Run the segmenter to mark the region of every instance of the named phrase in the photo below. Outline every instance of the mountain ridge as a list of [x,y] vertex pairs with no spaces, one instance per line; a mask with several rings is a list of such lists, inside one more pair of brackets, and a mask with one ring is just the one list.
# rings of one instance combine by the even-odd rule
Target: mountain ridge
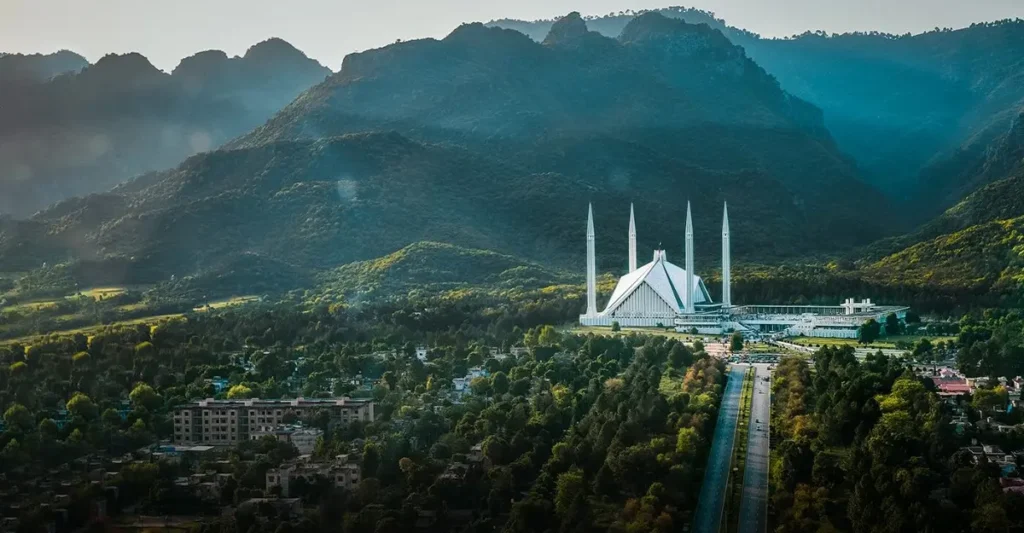
[[268,40],[251,47],[245,57],[228,58],[223,52],[210,51],[185,58],[172,74],[159,70],[139,53],[109,54],[78,71],[18,84],[0,75],[0,213],[23,217],[64,198],[105,190],[133,176],[173,166],[194,153],[209,150],[231,138],[258,125],[308,87],[322,80],[330,71],[281,40]]

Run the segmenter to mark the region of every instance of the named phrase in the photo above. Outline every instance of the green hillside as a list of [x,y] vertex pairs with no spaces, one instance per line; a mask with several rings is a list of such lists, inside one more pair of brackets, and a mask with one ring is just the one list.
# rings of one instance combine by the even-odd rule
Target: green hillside
[[892,230],[889,207],[881,195],[858,179],[855,168],[834,148],[816,108],[790,95],[717,30],[650,13],[632,20],[617,40],[590,31],[576,13],[557,21],[543,45],[509,30],[466,24],[444,39],[407,42],[348,56],[341,71],[301,96],[264,125],[223,149],[193,156],[174,169],[145,174],[106,193],[65,201],[27,220],[0,219],[0,270],[27,271],[46,263],[111,265],[88,270],[110,283],[156,283],[216,272],[226,257],[251,256],[313,272],[380,257],[422,240],[507,254],[550,267],[574,269],[582,263],[586,204],[595,205],[600,271],[621,273],[626,261],[626,225],[630,203],[635,204],[642,257],[661,244],[674,257],[681,252],[685,202],[693,202],[698,258],[717,262],[721,207],[728,200],[732,213],[734,255],[738,260],[773,261],[867,243]]
[[0,215],[27,217],[52,204],[68,198],[107,190],[141,173],[173,167],[190,155],[211,150],[259,125],[309,87],[322,81],[331,71],[280,39],[271,39],[250,47],[242,57],[230,57],[222,51],[208,50],[183,59],[171,73],[162,72],[139,53],[105,55],[93,65],[69,51],[47,56],[0,55]]
[[1024,283],[1024,216],[1011,219],[987,222],[916,244],[861,268],[863,276],[881,283],[940,289],[966,290],[981,293],[988,292],[1009,297],[1019,305]]
[[418,242],[378,259],[351,263],[325,272],[317,277],[317,290],[326,298],[341,297],[346,300],[367,299],[405,295],[412,291],[427,293],[457,292],[464,290],[480,290],[507,294],[520,293],[565,284],[573,285],[572,289],[578,291],[582,283],[582,275],[563,272],[492,251],[463,248],[449,244],[433,242]]

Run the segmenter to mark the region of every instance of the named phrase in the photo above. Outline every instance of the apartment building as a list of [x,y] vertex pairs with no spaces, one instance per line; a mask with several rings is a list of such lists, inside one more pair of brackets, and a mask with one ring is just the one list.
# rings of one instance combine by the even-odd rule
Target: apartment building
[[251,440],[258,440],[267,436],[271,436],[282,442],[287,442],[293,444],[301,455],[309,454],[314,451],[318,439],[323,436],[323,431],[317,428],[311,428],[294,425],[281,426],[265,425],[250,425],[249,435]]
[[195,445],[233,446],[250,439],[251,429],[280,426],[299,418],[320,411],[328,413],[330,426],[345,425],[358,421],[369,422],[375,421],[373,400],[347,398],[274,400],[257,399],[237,400],[217,400],[211,398],[183,405],[174,410],[174,444]]

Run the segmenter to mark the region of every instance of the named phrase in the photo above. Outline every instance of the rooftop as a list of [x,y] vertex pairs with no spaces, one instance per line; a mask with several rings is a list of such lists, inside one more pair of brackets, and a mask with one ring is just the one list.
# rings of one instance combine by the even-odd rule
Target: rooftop
[[211,398],[188,403],[181,407],[299,407],[364,405],[374,403],[369,399],[356,399],[347,397],[333,398],[300,398],[293,399],[262,399],[256,398],[241,400],[223,400]]

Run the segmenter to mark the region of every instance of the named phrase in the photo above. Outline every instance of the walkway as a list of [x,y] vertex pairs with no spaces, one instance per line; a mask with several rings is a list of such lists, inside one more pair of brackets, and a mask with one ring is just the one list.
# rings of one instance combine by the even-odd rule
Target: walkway
[[767,524],[767,511],[769,452],[770,382],[764,379],[770,377],[770,371],[767,365],[755,365],[755,382],[748,435],[747,453],[740,509],[738,531],[746,533],[765,533]]
[[696,533],[718,533],[722,517],[731,464],[731,459],[739,409],[739,401],[747,365],[733,365],[729,374],[721,405],[715,432],[696,511],[692,531]]

